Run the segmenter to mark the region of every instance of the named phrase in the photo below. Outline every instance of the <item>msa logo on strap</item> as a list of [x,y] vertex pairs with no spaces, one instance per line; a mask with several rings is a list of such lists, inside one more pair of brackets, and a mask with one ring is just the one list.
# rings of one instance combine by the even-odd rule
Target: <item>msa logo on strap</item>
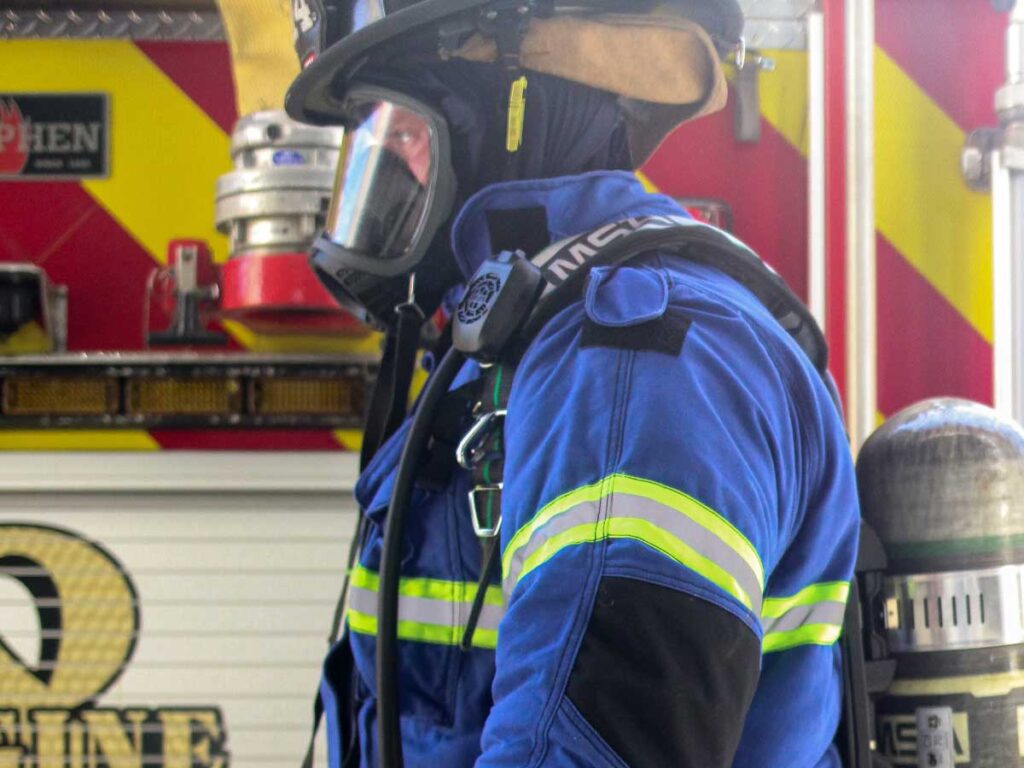
[[747,246],[724,231],[687,217],[667,215],[663,216],[655,215],[633,218],[609,224],[596,230],[566,239],[552,245],[531,259],[532,263],[543,271],[546,280],[552,287],[556,287],[567,280],[571,275],[596,257],[600,251],[615,241],[641,233],[676,228],[686,228],[698,233],[718,239],[724,244],[754,255]]
[[698,228],[707,226],[688,218],[680,216],[646,216],[612,223],[591,232],[561,241],[544,250],[531,260],[534,265],[544,270],[548,282],[556,285],[565,281],[570,275],[596,256],[604,248],[615,241],[639,232],[665,229],[682,226]]

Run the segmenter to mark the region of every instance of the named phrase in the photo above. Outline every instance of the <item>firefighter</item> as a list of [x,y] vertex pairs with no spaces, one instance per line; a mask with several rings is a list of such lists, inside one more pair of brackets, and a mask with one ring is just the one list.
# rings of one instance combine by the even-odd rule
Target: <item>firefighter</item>
[[[387,332],[387,344],[367,429],[366,465],[355,490],[364,518],[347,598],[345,635],[326,658],[321,698],[329,736],[330,765],[509,768],[564,766],[824,768],[841,764],[833,742],[841,711],[840,629],[856,555],[859,516],[852,462],[840,415],[816,366],[748,285],[677,250],[653,248],[617,265],[588,268],[580,295],[542,324],[504,380],[502,366],[466,362],[437,416],[430,454],[416,458],[418,478],[398,546],[397,667],[376,655],[385,528],[410,422],[399,425],[408,365],[426,320],[486,263],[456,312],[458,322],[476,323],[503,287],[499,268],[525,258],[540,266],[561,240],[586,233],[571,252],[580,262],[628,234],[629,222],[684,221],[684,213],[670,197],[647,193],[632,173],[675,125],[723,107],[726,89],[720,57],[739,44],[743,18],[735,0],[520,2],[441,0],[410,2],[292,0],[303,71],[288,93],[287,111],[298,119],[347,129],[333,204],[311,258],[321,278],[344,304]],[[449,460],[470,423],[502,447],[469,473]],[[397,676],[399,744],[390,744],[377,685]],[[474,419],[493,394],[494,419]]]

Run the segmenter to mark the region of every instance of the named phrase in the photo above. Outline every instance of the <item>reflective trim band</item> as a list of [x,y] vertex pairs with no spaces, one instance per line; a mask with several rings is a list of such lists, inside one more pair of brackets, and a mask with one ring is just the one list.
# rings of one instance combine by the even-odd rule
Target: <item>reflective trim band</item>
[[762,647],[762,653],[769,653],[787,650],[798,646],[811,645],[831,645],[839,639],[842,629],[841,625],[829,624],[809,624],[787,632],[781,632],[765,635]]
[[633,539],[660,552],[715,584],[756,613],[760,615],[764,575],[762,563],[752,544],[725,518],[686,494],[653,481],[617,474],[570,492],[552,501],[514,535],[503,555],[503,589],[509,595],[521,579],[567,547],[613,539]]
[[[419,578],[400,579],[399,590],[399,612],[398,635],[403,640],[449,645],[457,645],[461,642],[477,587],[475,582],[458,582]],[[350,630],[361,634],[376,635],[379,575],[362,567],[352,570],[346,615]],[[473,647],[492,649],[496,648],[498,626],[504,614],[503,598],[500,587],[492,586],[487,589],[483,606],[473,638]]]
[[832,582],[811,585],[792,597],[782,598],[766,598],[762,612],[762,623],[764,631],[763,653],[776,652],[803,645],[830,645],[840,637],[845,615],[846,604],[850,589],[849,584],[844,582]]

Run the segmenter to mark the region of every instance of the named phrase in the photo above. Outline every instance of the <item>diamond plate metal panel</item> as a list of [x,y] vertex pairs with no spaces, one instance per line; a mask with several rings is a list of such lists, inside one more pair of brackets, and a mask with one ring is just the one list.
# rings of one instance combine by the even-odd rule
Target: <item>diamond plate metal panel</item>
[[77,11],[73,10],[17,9],[0,6],[0,39],[115,39],[192,41],[197,40],[223,40],[225,35],[220,16],[215,11],[203,10],[186,11],[182,10],[99,10]]
[[807,28],[804,21],[752,19],[746,23],[744,35],[749,48],[766,50],[771,49],[807,49]]
[[815,4],[814,0],[739,0],[741,5],[748,19],[802,20]]
[[807,45],[806,15],[814,6],[814,0],[741,0],[741,4],[747,17],[747,22],[744,34],[749,47],[763,49],[805,49]]
[[[48,10],[44,7],[30,8],[19,3],[17,7],[0,5],[0,39],[36,38],[171,40],[222,40],[226,35],[219,15],[213,10],[152,9],[132,10]],[[806,48],[806,30],[802,19],[813,4],[813,0],[742,0],[748,20],[745,35],[751,48]]]

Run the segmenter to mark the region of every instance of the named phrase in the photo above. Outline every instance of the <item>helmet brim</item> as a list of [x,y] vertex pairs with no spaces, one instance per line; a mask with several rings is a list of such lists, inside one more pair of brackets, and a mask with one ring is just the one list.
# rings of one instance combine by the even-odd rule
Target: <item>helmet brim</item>
[[[347,82],[351,81],[369,58],[381,48],[452,18],[485,7],[494,0],[422,0],[387,16],[354,32],[326,49],[303,70],[288,90],[284,107],[291,118],[314,125],[339,124],[340,98],[344,96]],[[743,12],[737,0],[677,0],[669,5],[681,5],[698,19],[703,16],[716,19],[715,29],[708,25],[708,31],[717,44],[728,46],[739,41],[743,23]]]

